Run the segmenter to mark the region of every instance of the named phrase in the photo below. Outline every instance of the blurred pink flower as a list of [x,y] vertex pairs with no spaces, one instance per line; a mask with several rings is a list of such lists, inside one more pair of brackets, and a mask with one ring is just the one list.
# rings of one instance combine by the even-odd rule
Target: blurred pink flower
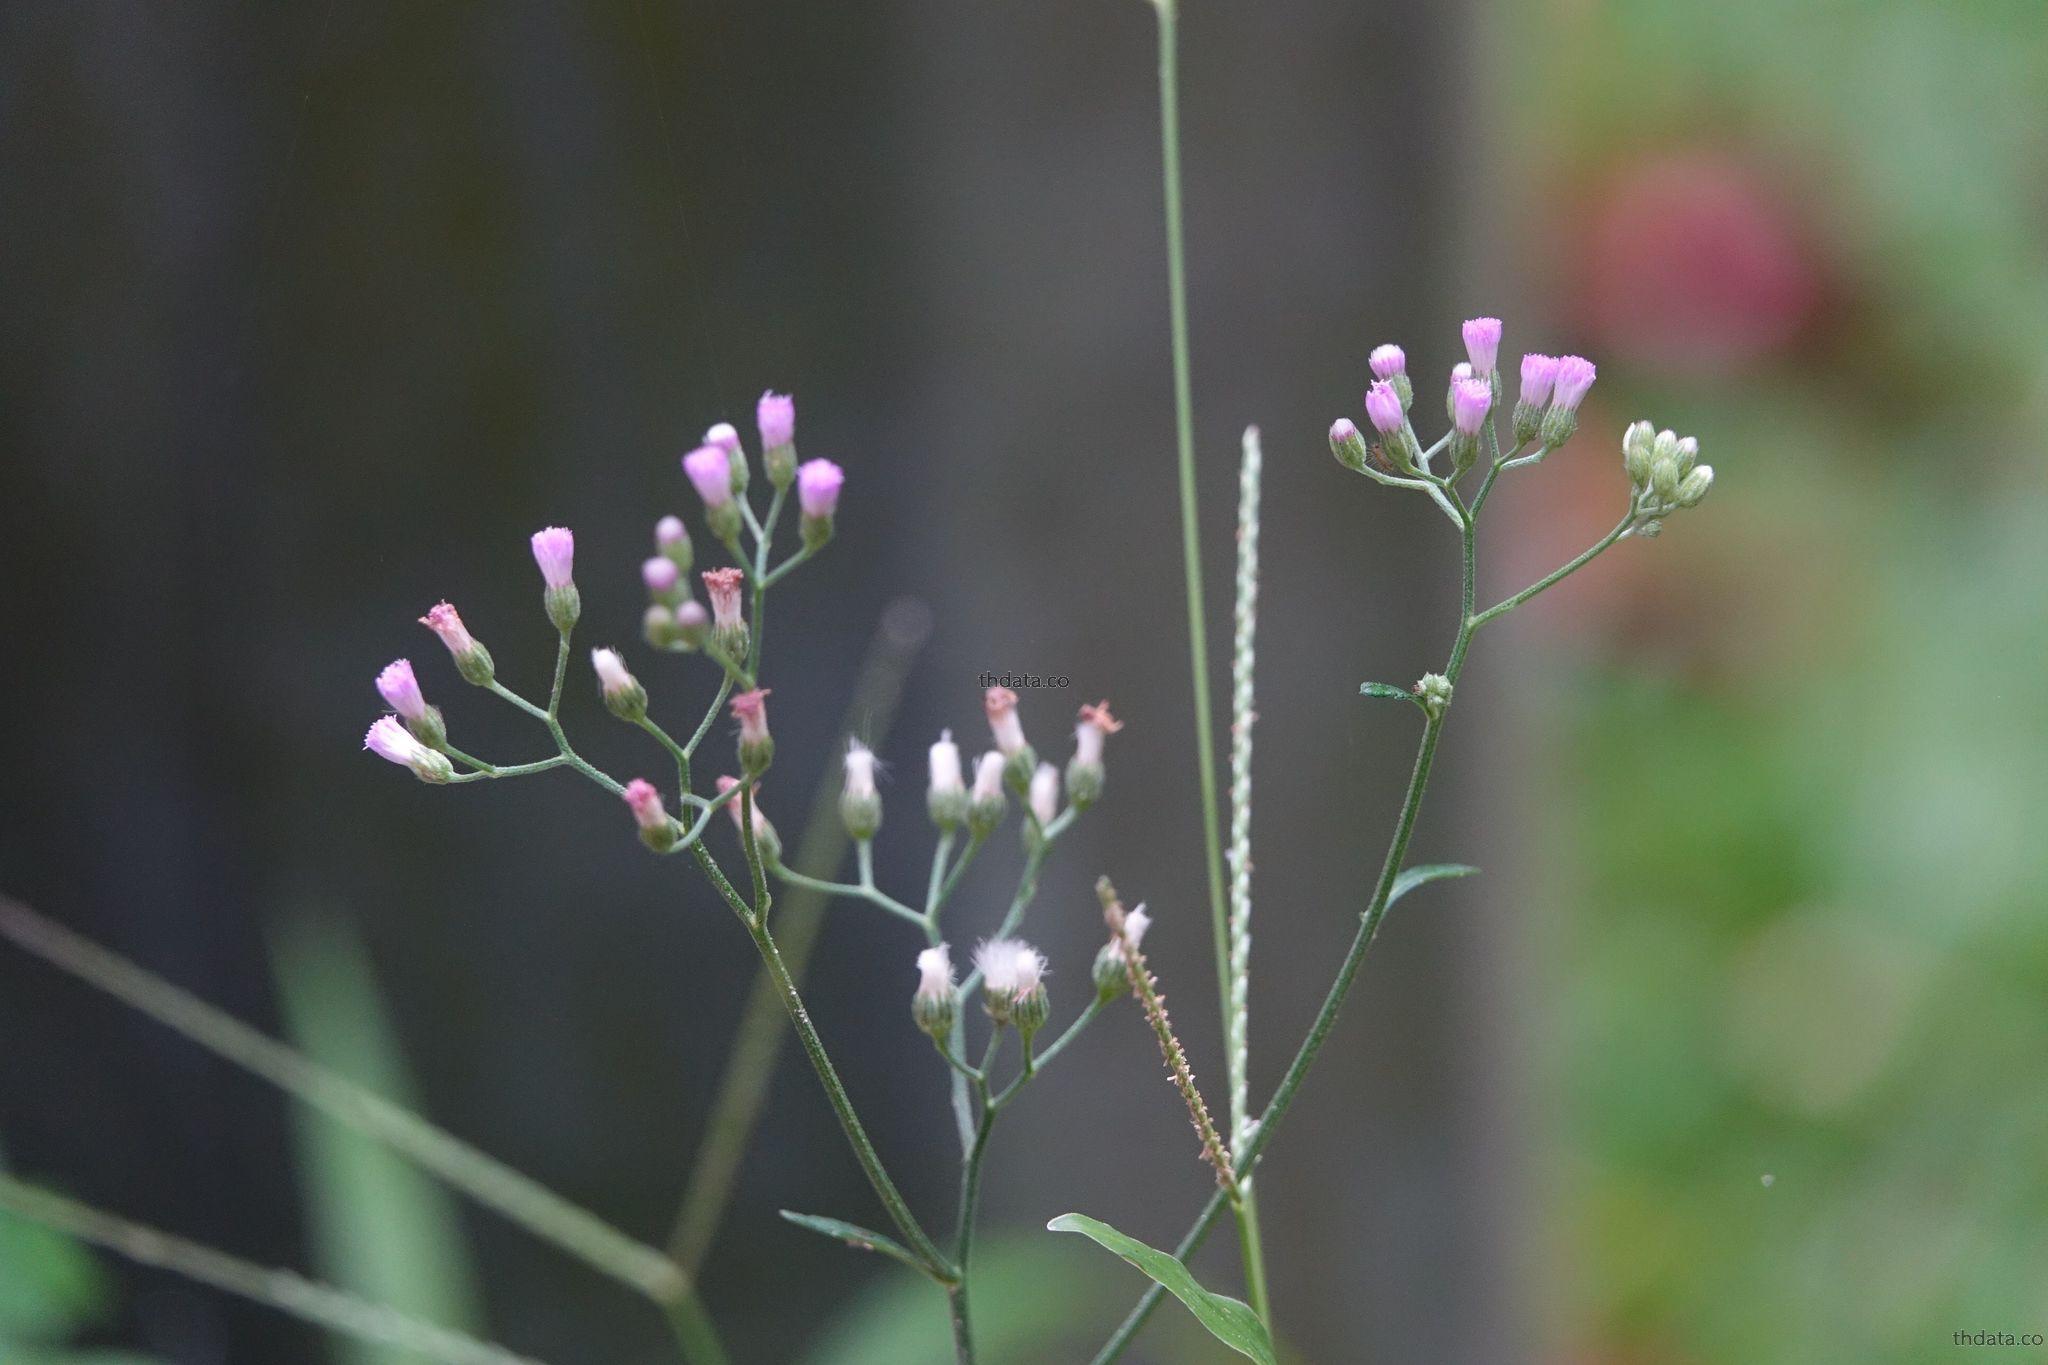
[[1587,271],[1581,290],[1587,328],[1614,359],[1670,370],[1714,374],[1753,366],[1790,345],[1817,308],[1822,291],[1819,265],[1801,238],[1792,208],[1758,171],[1729,156],[1685,151],[1633,163],[1592,196],[1582,259]]

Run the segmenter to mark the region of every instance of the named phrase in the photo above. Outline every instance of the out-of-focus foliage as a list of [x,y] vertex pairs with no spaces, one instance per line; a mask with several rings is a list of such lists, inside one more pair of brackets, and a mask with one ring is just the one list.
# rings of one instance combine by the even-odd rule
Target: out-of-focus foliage
[[[1555,1158],[1545,1221],[1570,1251],[1562,1325],[1575,1358],[1604,1361],[1927,1360],[1950,1349],[1953,1332],[2048,1330],[2048,846],[2038,816],[2048,805],[2048,526],[2041,429],[2048,397],[2048,241],[2042,230],[2048,138],[2048,29],[2038,4],[1766,3],[1548,6],[1518,83],[1550,185],[1560,242],[1583,230],[1622,245],[1556,300],[1602,347],[1604,401],[1696,432],[1722,477],[1704,516],[1642,554],[1611,555],[1614,583],[1573,598],[1608,646],[1539,767],[1570,775],[1561,800],[1545,799],[1549,970]],[[1611,450],[1577,453],[1606,473]]]
[[[437,1325],[483,1335],[481,1298],[453,1198],[425,1175],[383,1146],[318,1114],[294,1111],[302,1187],[318,1272],[334,1285]],[[383,1009],[367,952],[346,919],[302,913],[284,919],[273,948],[280,1002],[291,1041],[308,1056],[400,1103],[417,1104],[407,1068]],[[424,1365],[422,1356],[336,1337],[331,1349],[337,1365]]]
[[150,1359],[133,1353],[70,1348],[64,1344],[95,1322],[108,1302],[110,1287],[92,1252],[64,1235],[6,1213],[0,1213],[0,1359],[15,1365],[151,1365]]

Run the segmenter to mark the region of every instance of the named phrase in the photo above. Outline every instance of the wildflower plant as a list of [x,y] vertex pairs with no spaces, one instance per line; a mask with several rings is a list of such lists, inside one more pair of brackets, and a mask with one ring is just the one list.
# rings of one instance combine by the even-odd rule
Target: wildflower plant
[[[1570,444],[1597,371],[1581,356],[1522,355],[1510,406],[1499,319],[1474,317],[1462,326],[1463,358],[1444,379],[1442,435],[1423,443],[1436,410],[1399,344],[1381,344],[1366,357],[1361,412],[1331,424],[1328,447],[1343,470],[1425,501],[1450,524],[1458,547],[1458,604],[1445,657],[1411,684],[1361,683],[1363,696],[1413,705],[1421,720],[1414,764],[1383,861],[1313,1024],[1262,1107],[1249,1087],[1253,877],[1252,827],[1261,439],[1246,430],[1240,467],[1227,827],[1215,753],[1198,526],[1180,190],[1175,0],[1157,0],[1161,118],[1177,457],[1199,798],[1228,1100],[1212,1113],[1144,952],[1152,914],[1126,905],[1106,876],[1097,885],[1105,936],[1080,987],[1054,989],[1052,964],[1023,935],[1045,864],[1075,822],[1107,793],[1107,741],[1122,727],[1105,702],[1080,708],[1062,763],[1032,744],[1018,696],[998,686],[981,697],[989,744],[976,754],[943,729],[927,750],[924,835],[881,799],[877,756],[861,736],[846,737],[832,811],[854,853],[852,881],[796,867],[762,801],[778,757],[770,710],[810,699],[775,690],[766,632],[773,592],[831,545],[847,474],[829,459],[798,459],[794,399],[769,391],[755,409],[759,470],[735,426],[719,422],[680,461],[721,564],[706,563],[681,516],[660,517],[640,571],[639,646],[597,645],[576,668],[583,612],[571,530],[547,526],[530,539],[555,653],[544,691],[517,691],[451,603],[438,602],[420,620],[448,651],[452,674],[536,723],[546,751],[507,762],[465,752],[446,692],[401,658],[374,676],[388,713],[369,726],[364,748],[429,785],[453,787],[568,771],[622,803],[620,826],[656,857],[685,857],[753,943],[769,993],[795,1034],[888,1225],[883,1232],[830,1215],[783,1212],[793,1224],[901,1262],[941,1289],[959,1361],[975,1361],[972,1293],[979,1196],[992,1133],[1002,1113],[1092,1023],[1126,999],[1157,1041],[1169,1082],[1187,1108],[1212,1191],[1177,1246],[1161,1251],[1079,1212],[1053,1219],[1053,1230],[1083,1233],[1153,1280],[1094,1360],[1104,1365],[1122,1355],[1164,1295],[1172,1294],[1230,1349],[1268,1365],[1276,1359],[1255,1181],[1259,1168],[1329,1034],[1391,905],[1423,884],[1476,871],[1462,864],[1407,865],[1407,849],[1477,633],[1627,539],[1655,537],[1667,519],[1702,502],[1715,478],[1693,439],[1637,421],[1619,441],[1625,499],[1619,521],[1581,554],[1521,590],[1481,607],[1477,528],[1496,486]],[[2,896],[0,933],[373,1138],[659,1305],[692,1365],[729,1358],[691,1277],[717,1215],[686,1210],[670,1252],[647,1247],[455,1138]],[[801,966],[779,941],[778,888],[860,905],[903,931],[904,1026],[925,1034],[946,1074],[958,1150],[958,1192],[941,1231],[900,1192],[801,997]],[[445,1362],[521,1362],[512,1352],[105,1214],[0,1174],[0,1206],[370,1342]],[[585,759],[562,725],[562,700],[571,684],[594,686],[611,717],[651,740],[664,771],[614,776]],[[969,868],[1014,817],[1022,867],[992,931],[964,952],[948,934]],[[1228,1210],[1237,1232],[1246,1300],[1206,1289],[1185,1263]],[[887,836],[931,841],[922,888],[895,892],[878,884],[874,848]],[[693,724],[672,728],[670,661],[695,668],[700,706]],[[712,1123],[727,1145],[743,1143],[755,1116],[745,1102]]]

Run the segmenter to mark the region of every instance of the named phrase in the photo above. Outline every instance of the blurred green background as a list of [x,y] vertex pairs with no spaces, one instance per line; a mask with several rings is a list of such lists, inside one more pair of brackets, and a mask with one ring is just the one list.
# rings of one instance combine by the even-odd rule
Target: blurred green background
[[[1614,437],[1637,416],[1697,435],[1720,476],[1712,498],[1482,636],[1415,851],[1487,867],[1394,918],[1263,1182],[1283,1333],[1301,1361],[1916,1362],[1950,1358],[1956,1331],[2048,1332],[2048,706],[2048,485],[2048,15],[2035,3],[1189,4],[1183,21],[1198,418],[1212,584],[1225,583],[1237,429],[1262,423],[1268,462],[1255,1076],[1268,1087],[1313,1010],[1390,817],[1412,736],[1354,691],[1440,662],[1455,567],[1439,523],[1335,470],[1320,433],[1356,405],[1369,347],[1396,338],[1425,378],[1455,360],[1457,319],[1499,311],[1509,350],[1582,351],[1602,367],[1574,445],[1501,489],[1485,539],[1484,597],[1542,574],[1609,526],[1625,492]],[[377,666],[406,651],[445,706],[456,686],[410,619],[448,594],[512,671],[541,659],[525,534],[548,521],[577,526],[591,631],[630,640],[644,527],[687,504],[674,455],[769,384],[797,390],[805,446],[851,472],[833,570],[792,588],[778,621],[782,823],[832,754],[853,662],[887,601],[915,593],[939,622],[896,725],[883,880],[920,877],[919,756],[938,727],[975,728],[974,674],[1017,667],[1074,674],[1077,695],[1027,699],[1026,725],[1054,734],[1080,700],[1118,700],[1111,797],[1051,874],[1034,925],[1072,1009],[1098,934],[1087,886],[1105,868],[1160,915],[1156,952],[1201,1074],[1220,1078],[1197,862],[1175,550],[1149,13],[1137,0],[1003,6],[239,4],[26,3],[0,15],[0,544],[12,644],[0,691],[0,886],[248,1019],[283,1033],[650,1240],[664,1234],[752,965],[710,898],[636,856],[613,811],[562,784],[429,793],[356,753]],[[11,1171],[263,1262],[305,1267],[552,1361],[670,1360],[657,1321],[619,1292],[287,1108],[260,1087],[9,949],[0,960],[0,1136]],[[1205,1193],[1175,1104],[1135,1026],[1095,1030],[1004,1133],[990,1170],[987,1329],[995,1361],[1079,1360],[1138,1285],[1095,1251],[1034,1230],[1069,1207],[1169,1243]],[[705,1287],[742,1360],[908,1365],[944,1360],[943,1320],[923,1287],[776,1222],[780,1205],[867,1216],[865,1197],[807,1074],[785,1057]],[[0,1219],[0,1359],[396,1363]],[[913,943],[837,914],[822,940],[811,1000],[912,1199],[948,1207],[943,1079],[902,1015]],[[1214,1349],[1170,1309],[1138,1358],[1206,1362]],[[531,739],[462,695],[450,717],[488,753]],[[615,767],[644,761],[584,696],[570,718]],[[988,867],[959,936],[997,915],[1015,859]],[[648,681],[680,713],[702,677]]]

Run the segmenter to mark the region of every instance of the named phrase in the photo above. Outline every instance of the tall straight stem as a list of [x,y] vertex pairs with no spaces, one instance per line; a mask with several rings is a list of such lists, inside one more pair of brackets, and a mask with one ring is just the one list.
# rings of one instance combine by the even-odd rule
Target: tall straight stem
[[[1261,1116],[1249,1143],[1236,1154],[1241,1177],[1251,1175],[1332,1030],[1386,911],[1410,841],[1430,775],[1447,711],[1440,711],[1427,719],[1411,776],[1378,881],[1340,967],[1311,1028]],[[1459,626],[1444,673],[1454,684],[1461,672],[1478,619],[1474,611],[1476,587],[1476,535],[1471,513],[1461,508],[1461,584]],[[1094,1358],[1093,1365],[1108,1365],[1123,1354],[1166,1292],[1155,1283]],[[1173,1253],[1183,1261],[1198,1248],[1228,1201],[1221,1190],[1212,1197]]]
[[[1209,674],[1194,445],[1179,117],[1177,41],[1177,0],[1154,0],[1158,24],[1161,148],[1179,492],[1190,653],[1191,685],[1204,846],[1220,1007],[1227,1018],[1232,1005],[1229,929]],[[1261,1319],[1269,1319],[1262,1252],[1255,1205],[1247,1200],[1234,1205],[1240,1226],[1248,1298]]]

